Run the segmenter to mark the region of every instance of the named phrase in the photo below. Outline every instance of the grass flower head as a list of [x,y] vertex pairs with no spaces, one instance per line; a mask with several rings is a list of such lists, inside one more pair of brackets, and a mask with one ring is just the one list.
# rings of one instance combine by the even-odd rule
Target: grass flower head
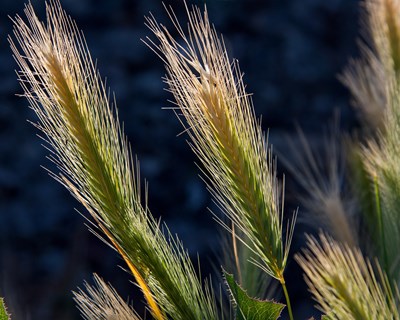
[[102,232],[111,246],[121,254],[146,298],[149,309],[155,319],[166,319],[168,315],[175,319],[218,319],[211,288],[204,289],[184,248],[179,240],[174,238],[167,230],[163,232],[159,222],[152,217],[147,207],[146,199],[142,199],[138,166],[132,158],[130,147],[122,131],[115,108],[110,104],[107,92],[94,65],[83,37],[70,17],[62,10],[59,2],[55,0],[46,5],[47,21],[46,25],[38,19],[31,5],[27,5],[25,11],[28,23],[18,16],[14,19],[14,36],[18,43],[10,39],[12,50],[20,68],[18,75],[26,97],[40,120],[36,125],[43,133],[51,151],[51,159],[58,167],[60,173],[52,173],[53,177],[67,187],[76,198],[87,208],[99,230],[94,233]]

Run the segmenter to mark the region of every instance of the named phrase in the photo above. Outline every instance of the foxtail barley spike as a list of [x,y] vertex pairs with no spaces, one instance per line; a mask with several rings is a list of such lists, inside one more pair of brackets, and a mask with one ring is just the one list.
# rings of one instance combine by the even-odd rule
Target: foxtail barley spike
[[337,243],[332,239],[322,234],[319,242],[312,237],[308,237],[308,249],[304,251],[303,255],[297,255],[296,259],[305,272],[305,278],[310,290],[318,304],[318,308],[328,315],[329,319],[336,320],[346,319],[353,320],[377,319],[382,320],[391,319],[400,320],[397,308],[399,300],[398,292],[392,290],[386,277],[378,265],[375,271],[370,262],[364,258],[359,249],[351,248],[347,245]]
[[[281,205],[275,166],[260,124],[256,119],[250,97],[246,92],[241,73],[237,61],[230,62],[223,42],[209,22],[207,10],[202,14],[199,8],[195,7],[191,11],[186,7],[189,21],[187,33],[184,32],[172,10],[166,9],[180,39],[175,39],[164,25],[159,25],[153,17],[147,18],[147,25],[157,38],[160,44],[155,44],[151,39],[147,38],[147,44],[164,61],[167,71],[166,82],[176,101],[177,108],[183,116],[182,123],[191,140],[191,147],[200,160],[207,178],[209,188],[219,206],[236,227],[236,236],[243,235],[239,240],[251,250],[253,262],[268,274],[281,282],[285,290],[284,273],[294,226],[294,217],[285,237],[283,233],[283,204]],[[231,227],[220,219],[221,224],[232,233]]]
[[11,46],[20,69],[18,75],[26,96],[40,120],[36,125],[44,134],[52,152],[50,158],[57,166],[61,173],[52,173],[53,177],[65,186],[88,210],[100,230],[105,234],[111,246],[119,252],[131,270],[146,299],[150,312],[155,319],[217,319],[216,307],[212,291],[208,286],[204,289],[182,244],[167,231],[163,233],[158,222],[151,216],[147,206],[142,204],[138,164],[133,161],[130,149],[117,118],[117,111],[109,103],[107,92],[92,61],[83,37],[70,17],[62,10],[59,2],[55,0],[46,5],[47,25],[39,21],[31,5],[27,5],[25,11],[28,23],[18,16],[14,20],[14,35],[18,45],[10,38]]
[[74,299],[77,303],[83,317],[87,320],[143,320],[117,293],[113,287],[106,283],[96,274],[93,275],[95,286],[91,286],[87,283],[85,283],[85,291],[80,289],[78,292],[74,292]]
[[[159,40],[159,46],[148,38],[147,43],[164,61],[168,73],[166,81],[175,98],[177,106],[185,118],[182,122],[191,139],[191,146],[204,167],[212,194],[224,212],[244,236],[250,240],[247,244],[256,256],[261,258],[260,267],[274,278],[281,279],[286,263],[293,229],[293,223],[287,236],[286,246],[283,241],[281,208],[275,170],[260,124],[256,120],[250,97],[246,92],[237,61],[230,62],[223,42],[219,39],[215,30],[210,24],[206,9],[203,16],[198,8],[194,7],[192,11],[188,12],[189,21],[187,35],[183,30],[171,9],[167,11],[182,41],[175,40],[166,27],[158,24],[153,17],[147,18],[147,24]],[[222,222],[227,229],[231,228]]]

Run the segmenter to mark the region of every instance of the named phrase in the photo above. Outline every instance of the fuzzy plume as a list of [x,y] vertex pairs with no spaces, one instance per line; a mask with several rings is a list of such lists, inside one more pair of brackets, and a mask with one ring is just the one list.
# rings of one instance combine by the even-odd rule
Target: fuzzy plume
[[187,253],[178,239],[171,236],[169,232],[163,233],[158,222],[152,217],[147,207],[146,200],[142,200],[138,166],[132,158],[131,152],[118,120],[116,110],[109,102],[107,91],[100,78],[91,58],[83,36],[69,16],[62,10],[59,2],[55,0],[46,5],[47,24],[40,22],[30,4],[26,6],[27,24],[18,15],[14,20],[14,36],[18,43],[10,42],[15,58],[20,68],[18,75],[26,97],[40,120],[36,125],[43,133],[51,151],[51,159],[58,167],[60,173],[52,173],[53,177],[64,185],[88,210],[98,228],[98,232],[102,232],[112,247],[120,253],[135,278],[145,297],[152,316],[157,319],[166,319],[168,315],[174,319],[218,319],[211,288],[204,290]]
[[319,242],[312,237],[308,237],[308,249],[304,251],[303,255],[296,255],[296,259],[305,272],[305,278],[310,290],[318,304],[318,309],[327,314],[329,319],[335,320],[344,319],[354,320],[377,319],[400,319],[397,308],[398,302],[398,292],[393,293],[390,285],[386,277],[378,266],[375,272],[370,262],[364,258],[361,252],[346,245],[340,244],[322,234]]
[[[198,8],[194,8],[192,12],[188,10],[189,21],[187,36],[172,12],[167,10],[178,34],[181,38],[179,42],[171,35],[167,28],[157,23],[154,18],[149,18],[146,23],[159,40],[159,46],[148,39],[149,44],[165,63],[168,75],[166,81],[175,98],[177,107],[183,116],[182,123],[191,140],[191,147],[202,163],[209,187],[216,201],[228,217],[243,236],[240,240],[246,244],[257,258],[258,264],[263,270],[276,279],[281,279],[286,265],[294,223],[291,223],[286,238],[283,233],[282,208],[275,167],[259,122],[256,120],[250,97],[246,92],[237,61],[231,63],[224,45],[209,22],[206,10],[203,16]],[[232,229],[221,221],[228,230]]]
[[80,289],[79,292],[74,292],[74,299],[77,303],[79,309],[86,320],[140,320],[142,319],[118,294],[112,286],[104,282],[98,275],[94,274],[93,278],[94,280],[94,287],[85,282],[85,287],[86,291]]
[[370,0],[365,2],[365,37],[368,45],[362,46],[363,57],[344,73],[344,83],[349,87],[363,114],[373,134],[368,137],[367,141],[356,147],[353,156],[356,189],[363,205],[362,212],[364,220],[373,248],[372,256],[378,256],[383,268],[390,278],[400,284],[400,254],[398,249],[400,245],[400,215],[398,210],[400,203],[399,197],[400,191],[400,149],[399,145],[400,135],[400,0]]
[[304,133],[298,129],[298,140],[293,139],[288,142],[293,154],[291,161],[285,160],[286,165],[292,173],[303,190],[297,197],[307,213],[301,219],[306,223],[326,228],[335,239],[352,247],[358,246],[358,222],[353,209],[353,200],[346,191],[344,146],[340,139],[342,138],[338,132],[338,124],[334,124],[322,140],[322,145],[319,154],[314,150]]

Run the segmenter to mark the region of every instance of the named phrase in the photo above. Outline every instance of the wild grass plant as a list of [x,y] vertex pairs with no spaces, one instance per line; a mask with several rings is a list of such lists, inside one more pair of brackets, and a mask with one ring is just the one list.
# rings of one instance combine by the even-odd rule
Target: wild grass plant
[[[199,160],[199,166],[206,184],[223,215],[214,215],[227,234],[223,243],[226,256],[220,271],[224,278],[221,288],[229,297],[230,304],[217,294],[210,279],[202,279],[180,240],[169,232],[167,226],[153,218],[142,190],[138,162],[134,157],[119,121],[116,106],[110,102],[107,91],[96,69],[82,34],[73,21],[62,9],[59,1],[55,0],[46,4],[47,22],[43,23],[37,17],[31,4],[25,7],[26,21],[19,16],[14,17],[14,36],[10,37],[10,44],[19,67],[18,76],[26,97],[39,120],[34,124],[41,132],[59,172],[50,173],[86,208],[92,219],[92,230],[120,254],[142,293],[151,317],[157,319],[278,319],[285,306],[272,300],[255,299],[276,291],[275,283],[281,287],[289,319],[294,319],[290,297],[286,284],[285,275],[297,213],[284,213],[284,180],[277,177],[276,162],[260,122],[256,117],[250,96],[246,91],[238,62],[229,57],[223,41],[209,21],[207,10],[186,6],[188,21],[187,28],[181,25],[171,8],[166,8],[175,32],[157,22],[153,16],[146,17],[146,23],[155,38],[149,37],[144,41],[164,62],[167,72],[165,81],[175,100],[173,108],[190,140],[190,147]],[[306,191],[306,196],[298,199],[311,214],[326,222],[319,238],[309,237],[307,248],[294,256],[302,268],[311,293],[326,319],[399,319],[400,243],[399,205],[400,201],[400,87],[399,83],[400,57],[400,3],[396,0],[367,0],[366,4],[366,41],[362,48],[363,57],[352,64],[341,78],[350,89],[365,122],[365,131],[362,139],[351,139],[345,144],[333,142],[325,157],[317,157],[303,136],[297,170],[300,184]],[[114,289],[95,274],[95,287],[85,284],[85,289],[75,293],[75,299],[84,319],[143,319]],[[347,183],[352,187],[351,208],[343,197],[341,182],[343,172],[349,172]],[[347,171],[341,169],[345,166],[343,144],[357,151],[349,152]],[[329,169],[327,180],[317,159],[321,159]]]

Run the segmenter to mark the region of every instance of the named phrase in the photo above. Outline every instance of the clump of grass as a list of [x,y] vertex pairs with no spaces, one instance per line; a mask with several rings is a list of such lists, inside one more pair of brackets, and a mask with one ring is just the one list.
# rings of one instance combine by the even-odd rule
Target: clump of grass
[[83,37],[72,20],[62,9],[58,1],[52,1],[46,7],[47,25],[42,24],[35,14],[32,5],[27,5],[25,11],[28,23],[18,16],[14,20],[14,35],[17,43],[10,39],[11,46],[20,69],[18,76],[26,97],[40,120],[34,125],[42,131],[51,151],[51,159],[61,172],[50,174],[68,189],[87,209],[97,226],[112,247],[121,254],[146,298],[152,316],[157,319],[166,319],[168,315],[174,319],[217,319],[216,307],[212,291],[209,287],[204,290],[191,262],[180,241],[169,234],[168,229],[164,235],[160,224],[150,214],[146,201],[142,199],[141,193],[138,164],[133,160],[130,149],[116,116],[116,109],[110,104],[106,90],[95,68]]
[[[363,56],[360,60],[351,62],[350,66],[340,78],[348,86],[360,111],[364,126],[364,137],[359,140],[352,140],[350,146],[353,150],[349,154],[351,174],[350,182],[353,186],[359,207],[357,211],[363,224],[362,232],[359,236],[359,244],[374,261],[377,256],[376,266],[372,266],[368,259],[364,258],[362,252],[340,237],[336,237],[342,244],[322,235],[319,243],[313,238],[309,238],[308,250],[297,259],[305,272],[308,285],[321,310],[333,319],[399,319],[399,297],[400,229],[398,209],[400,204],[399,163],[400,113],[400,84],[399,80],[400,42],[400,2],[396,0],[365,1],[365,38],[367,42],[361,46]],[[337,236],[335,228],[330,227],[328,231]],[[311,174],[315,171],[311,168],[306,171]],[[316,189],[324,191],[319,185]]]
[[[10,43],[20,69],[18,76],[26,97],[38,117],[38,122],[34,124],[42,133],[51,153],[50,158],[60,171],[49,173],[63,185],[85,206],[92,218],[93,230],[121,255],[142,291],[151,315],[155,319],[207,320],[224,318],[247,319],[278,319],[283,306],[270,301],[260,301],[249,296],[227,272],[223,273],[235,308],[217,307],[217,301],[209,281],[203,285],[182,243],[153,218],[147,205],[147,197],[141,195],[139,164],[135,160],[117,117],[117,110],[109,101],[107,91],[93,63],[83,37],[72,20],[61,8],[59,1],[55,0],[46,5],[47,24],[40,22],[30,4],[26,6],[27,23],[18,15],[13,21],[15,42],[10,37]],[[361,168],[355,183],[370,199],[360,197],[359,204],[367,202],[364,221],[369,229],[375,250],[368,253],[380,260],[373,266],[356,246],[366,239],[358,236],[352,220],[348,220],[348,208],[342,202],[341,178],[342,166],[339,144],[332,144],[326,155],[328,166],[328,180],[324,180],[318,157],[312,152],[304,137],[300,136],[304,153],[299,163],[300,184],[308,191],[307,208],[315,214],[323,214],[328,228],[337,239],[321,235],[319,240],[308,237],[308,249],[295,257],[304,271],[308,285],[321,310],[331,319],[399,319],[399,263],[400,227],[398,209],[400,205],[400,146],[400,89],[398,73],[400,69],[400,24],[399,20],[400,6],[397,0],[366,1],[368,12],[372,49],[364,48],[365,58],[343,76],[365,114],[366,124],[375,132],[367,137],[366,142],[358,143],[354,158]],[[166,10],[180,38],[176,40],[165,26],[158,24],[152,15],[145,22],[158,40],[158,44],[147,38],[148,45],[165,62],[167,73],[166,82],[176,101],[175,109],[190,140],[190,146],[199,159],[207,185],[226,218],[215,217],[228,232],[228,264],[243,287],[249,289],[252,295],[262,295],[273,277],[281,284],[286,300],[290,319],[294,318],[284,276],[296,218],[296,213],[286,225],[283,221],[284,182],[280,187],[276,172],[276,164],[245,87],[237,61],[231,62],[223,42],[209,21],[207,11],[186,8],[189,20],[187,33],[183,30],[171,8]],[[85,319],[141,319],[111,286],[95,275],[95,288],[85,284],[86,290],[75,293],[77,303]],[[374,119],[381,106],[382,118]]]
[[400,84],[399,80],[400,70],[400,2],[396,0],[366,1],[365,32],[366,44],[362,45],[363,57],[346,70],[342,78],[344,82],[351,90],[366,122],[365,126],[370,133],[364,142],[356,144],[352,162],[356,165],[354,179],[362,210],[363,219],[370,238],[371,256],[377,255],[383,268],[390,278],[400,284],[400,253],[398,249],[400,244],[400,217],[399,213],[400,169],[399,159],[400,153],[399,141],[400,137]]

